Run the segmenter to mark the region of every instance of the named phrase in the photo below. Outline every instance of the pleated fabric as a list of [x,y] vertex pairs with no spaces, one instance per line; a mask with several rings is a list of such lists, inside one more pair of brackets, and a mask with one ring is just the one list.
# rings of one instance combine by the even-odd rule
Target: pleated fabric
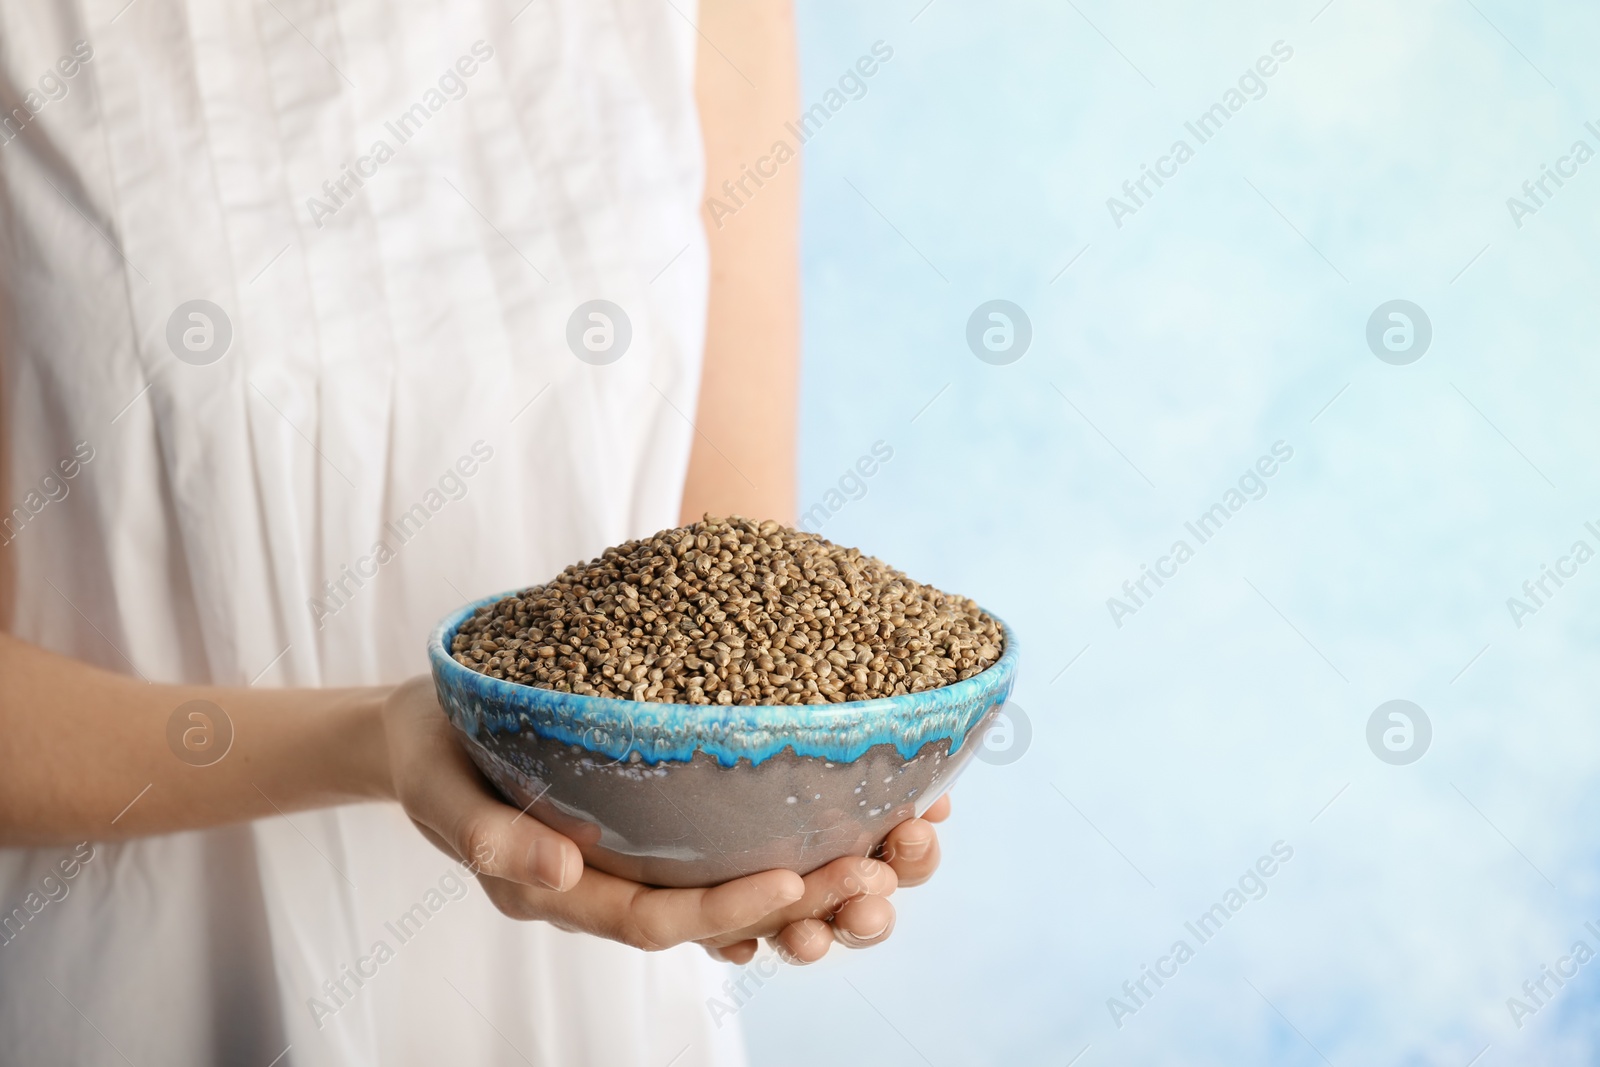
[[[541,0],[90,0],[59,5],[0,0],[0,359],[4,377],[4,532],[16,587],[14,633],[59,652],[154,681],[269,686],[389,683],[425,670],[424,641],[434,621],[467,599],[536,582],[619,541],[675,524],[690,447],[707,297],[707,249],[696,211],[704,169],[693,97],[693,6]],[[69,881],[58,874],[72,848],[0,851],[0,906],[29,916],[0,947],[0,1047],[7,1062],[97,1064],[741,1064],[738,1032],[706,1011],[723,975],[697,948],[652,955],[506,918],[391,805],[363,805],[94,848]],[[615,363],[579,359],[568,344],[569,317],[591,299],[623,308],[632,341]]]

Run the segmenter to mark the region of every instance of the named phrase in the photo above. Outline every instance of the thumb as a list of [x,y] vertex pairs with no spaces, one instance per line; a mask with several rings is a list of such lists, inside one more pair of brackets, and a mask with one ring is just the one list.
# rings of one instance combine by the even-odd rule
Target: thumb
[[566,891],[576,885],[583,872],[582,856],[575,842],[499,799],[457,742],[431,687],[409,686],[395,695],[387,715],[396,794],[410,818],[443,850],[454,853],[476,873],[547,889]]

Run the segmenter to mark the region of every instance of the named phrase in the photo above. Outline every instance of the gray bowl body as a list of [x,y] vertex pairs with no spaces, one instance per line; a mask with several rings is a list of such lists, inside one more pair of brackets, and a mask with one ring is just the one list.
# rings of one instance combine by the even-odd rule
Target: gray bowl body
[[467,606],[441,622],[430,642],[430,658],[439,698],[471,758],[510,802],[577,842],[587,864],[621,877],[659,886],[704,886],[772,868],[788,868],[804,875],[841,856],[869,854],[895,825],[927,810],[969,762],[1013,685],[1017,659],[1016,637],[1002,622],[1007,644],[1000,660],[983,673],[953,685],[909,695],[842,704],[763,707],[651,704],[558,692],[490,678],[457,664],[447,652],[460,625],[479,607],[503,599],[497,595]]

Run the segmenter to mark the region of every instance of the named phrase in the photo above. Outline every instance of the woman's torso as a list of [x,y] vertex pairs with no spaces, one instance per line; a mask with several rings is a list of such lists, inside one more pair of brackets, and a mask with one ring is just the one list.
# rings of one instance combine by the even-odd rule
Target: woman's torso
[[[419,672],[431,622],[464,599],[538,580],[621,539],[674,523],[689,449],[706,299],[706,249],[696,214],[703,169],[692,94],[695,31],[669,4],[619,10],[580,2],[381,5],[269,0],[190,5],[154,0],[59,7],[0,0],[0,100],[13,115],[0,144],[0,358],[4,371],[3,554],[10,630],[56,651],[153,680],[267,686],[377,684]],[[473,1062],[612,1063],[723,1062],[739,1053],[704,1011],[714,973],[691,953],[652,956],[500,918],[476,889],[454,900],[449,864],[390,807],[369,806],[95,848],[58,899],[30,913],[39,883],[73,849],[0,851],[0,907],[29,913],[0,947],[0,1041],[24,1054],[79,1062],[264,1063],[290,1045],[282,1064]],[[596,299],[622,308],[632,339],[615,363],[567,340],[575,309]],[[439,899],[424,930],[400,943],[386,923]],[[344,977],[384,939],[394,954],[360,984]]]

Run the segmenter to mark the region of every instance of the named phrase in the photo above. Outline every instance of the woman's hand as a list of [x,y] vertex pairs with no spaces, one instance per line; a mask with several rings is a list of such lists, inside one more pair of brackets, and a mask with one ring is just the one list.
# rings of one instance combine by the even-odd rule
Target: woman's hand
[[938,843],[931,824],[949,815],[949,800],[941,798],[923,819],[912,819],[893,830],[875,858],[841,858],[803,878],[787,870],[766,871],[707,888],[657,889],[586,867],[576,843],[499,799],[458,744],[426,675],[399,685],[385,701],[383,717],[395,795],[424,836],[442,850],[463,860],[474,870],[491,901],[505,914],[518,920],[540,920],[651,951],[693,941],[718,958],[744,963],[755,954],[759,938],[766,937],[786,960],[805,964],[821,958],[835,940],[852,948],[879,943],[891,933],[895,914],[887,898],[899,886],[925,882],[939,863]]
[[822,958],[835,941],[849,948],[864,948],[885,941],[893,930],[895,912],[887,897],[898,887],[917,886],[927,881],[936,870],[941,856],[933,823],[945,820],[952,809],[948,795],[937,800],[923,817],[905,821],[892,830],[873,858],[843,857],[804,877],[806,891],[799,900],[782,908],[750,927],[699,941],[713,957],[743,964],[754,956],[762,936],[787,963],[806,964]]

